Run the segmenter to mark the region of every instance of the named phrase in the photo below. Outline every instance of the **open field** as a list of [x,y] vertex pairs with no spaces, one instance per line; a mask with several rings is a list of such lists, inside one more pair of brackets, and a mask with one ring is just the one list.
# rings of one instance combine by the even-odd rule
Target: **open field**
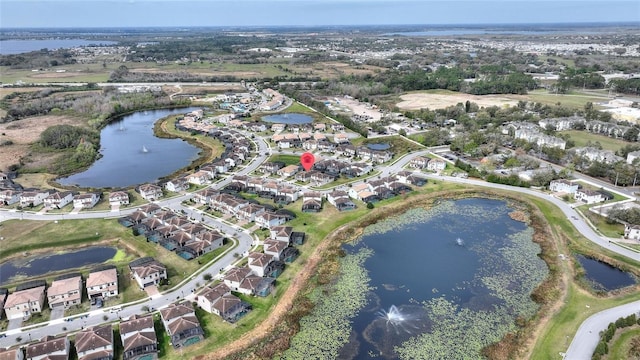
[[[0,142],[11,141],[13,145],[4,145],[0,147],[0,171],[6,171],[8,166],[18,163],[19,159],[23,158],[30,153],[29,149],[30,145],[38,140],[42,132],[49,127],[55,125],[67,124],[74,125],[82,125],[87,124],[83,119],[67,116],[48,115],[26,118],[21,120],[0,124]],[[35,164],[37,167],[37,159]]]
[[522,96],[516,95],[488,95],[480,96],[445,90],[428,90],[430,91],[413,92],[401,95],[400,100],[396,105],[402,110],[417,110],[423,108],[435,109],[444,108],[450,106],[454,106],[459,103],[464,103],[468,100],[477,104],[481,107],[500,106],[498,107],[509,106],[516,106],[519,100],[526,100]]
[[417,110],[422,108],[437,109],[455,105],[459,103],[464,103],[468,100],[477,104],[481,107],[500,106],[515,106],[520,101],[537,102],[546,105],[554,105],[558,103],[571,108],[582,109],[587,102],[591,102],[595,104],[608,100],[605,95],[601,96],[591,93],[586,93],[574,92],[567,94],[554,94],[542,89],[532,91],[526,95],[516,95],[512,94],[496,95],[474,95],[445,90],[431,90],[407,93],[400,96],[396,105],[402,110]]
[[628,328],[616,330],[616,334],[609,344],[610,351],[606,359],[634,359],[629,357],[629,352],[631,345],[631,341],[635,338],[640,339],[640,326],[638,325]]
[[563,134],[568,134],[575,143],[576,147],[584,147],[589,142],[593,143],[598,142],[601,144],[603,149],[606,150],[616,151],[626,145],[634,144],[621,139],[617,139],[597,134],[590,133],[586,131],[570,130],[559,132]]

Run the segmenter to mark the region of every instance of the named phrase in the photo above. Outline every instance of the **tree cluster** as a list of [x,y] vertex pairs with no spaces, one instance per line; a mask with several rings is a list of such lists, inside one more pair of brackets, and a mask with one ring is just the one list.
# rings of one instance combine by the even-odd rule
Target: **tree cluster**
[[604,356],[608,354],[608,344],[614,336],[617,329],[623,328],[635,325],[637,324],[640,325],[640,319],[637,319],[636,314],[631,315],[623,318],[618,318],[614,323],[610,323],[606,330],[602,331],[600,334],[600,340],[592,356],[592,360],[599,360]]

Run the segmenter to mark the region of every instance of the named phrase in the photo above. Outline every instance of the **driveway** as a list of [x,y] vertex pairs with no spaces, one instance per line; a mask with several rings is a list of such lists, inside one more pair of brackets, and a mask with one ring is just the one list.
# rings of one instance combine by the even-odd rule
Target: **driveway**
[[64,317],[64,306],[55,306],[51,311],[50,320],[55,320],[60,319]]
[[10,319],[7,328],[7,330],[11,330],[20,328],[22,325],[22,318],[18,318],[14,319]]

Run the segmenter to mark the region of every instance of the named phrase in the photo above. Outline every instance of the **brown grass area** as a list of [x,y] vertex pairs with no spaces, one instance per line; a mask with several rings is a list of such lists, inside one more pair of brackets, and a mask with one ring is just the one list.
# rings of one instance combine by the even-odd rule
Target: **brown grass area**
[[9,87],[5,88],[0,88],[0,98],[6,97],[5,96],[16,92],[20,93],[27,92],[34,92],[39,91],[45,89],[44,87],[30,87],[22,88],[12,87]]
[[397,104],[398,108],[405,110],[417,110],[422,108],[437,109],[444,108],[455,105],[459,103],[464,103],[468,100],[477,104],[481,107],[500,106],[516,106],[519,99],[525,99],[525,97],[519,97],[515,95],[506,96],[502,95],[485,95],[481,96],[461,93],[449,92],[451,93],[415,93],[405,94],[400,96],[401,101]]
[[31,76],[33,78],[49,79],[54,78],[68,78],[82,76],[86,75],[86,73],[80,72],[45,72],[43,73],[37,73]]
[[[67,116],[57,116],[49,115],[33,117],[7,123],[0,124],[0,141],[12,141],[14,145],[0,146],[0,169],[6,171],[9,166],[18,163],[20,159],[25,158],[29,153],[29,146],[38,140],[42,132],[50,126],[64,124],[79,125],[84,124],[83,120]],[[34,159],[34,163],[39,163],[41,159]]]

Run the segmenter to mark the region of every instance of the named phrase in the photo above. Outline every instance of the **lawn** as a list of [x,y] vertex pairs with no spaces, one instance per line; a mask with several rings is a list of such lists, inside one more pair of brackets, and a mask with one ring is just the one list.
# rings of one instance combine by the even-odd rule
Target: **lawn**
[[640,338],[640,326],[636,326],[632,328],[621,329],[617,330],[616,334],[609,344],[609,353],[606,359],[632,359],[629,355],[629,351],[631,346],[632,339],[636,338]]
[[586,103],[590,102],[594,104],[608,100],[606,96],[601,97],[590,94],[583,94],[579,92],[574,92],[567,94],[556,94],[550,93],[546,90],[535,90],[524,96],[528,101],[541,103],[545,105],[554,105],[558,103],[567,107],[579,109],[583,109]]
[[574,141],[576,147],[584,147],[589,142],[593,144],[597,142],[600,143],[603,149],[606,150],[616,151],[626,145],[633,144],[624,140],[618,139],[613,138],[602,135],[590,133],[586,131],[572,130],[566,130],[559,133],[570,135],[570,139]]
[[296,155],[287,155],[281,154],[279,155],[273,155],[267,160],[270,162],[282,162],[286,165],[284,166],[293,165],[299,165],[300,163],[300,156]]

